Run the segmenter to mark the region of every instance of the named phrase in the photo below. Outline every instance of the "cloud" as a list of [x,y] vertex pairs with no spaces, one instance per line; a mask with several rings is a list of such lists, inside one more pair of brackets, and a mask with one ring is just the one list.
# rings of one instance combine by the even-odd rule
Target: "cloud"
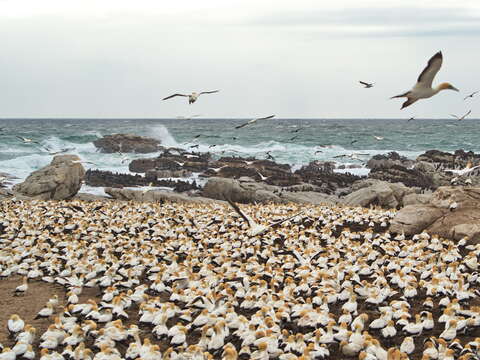
[[340,35],[366,36],[370,35],[381,36],[434,36],[457,35],[480,35],[480,16],[471,9],[459,7],[455,8],[411,7],[398,7],[359,8],[320,10],[278,12],[257,17],[247,23],[251,26],[267,26],[303,29],[311,31],[319,30]]

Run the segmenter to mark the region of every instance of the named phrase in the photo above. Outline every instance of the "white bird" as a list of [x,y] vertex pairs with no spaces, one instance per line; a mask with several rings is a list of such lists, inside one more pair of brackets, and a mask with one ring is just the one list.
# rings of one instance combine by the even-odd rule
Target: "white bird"
[[195,102],[201,94],[210,94],[219,92],[219,90],[215,90],[213,91],[204,91],[199,93],[193,92],[190,94],[183,94],[177,93],[166,97],[161,100],[166,100],[175,97],[180,96],[189,98],[189,104],[191,104]]
[[374,85],[374,83],[368,83],[363,81],[359,81],[360,84],[364,85],[364,88],[372,88]]
[[459,121],[460,121],[464,120],[467,116],[471,114],[471,110],[470,110],[462,116],[460,117],[454,114],[451,114],[449,115],[455,118]]
[[16,287],[15,291],[15,295],[18,295],[25,294],[28,289],[27,277],[24,277],[23,280],[22,284]]
[[258,121],[271,119],[275,117],[275,115],[271,115],[266,117],[261,118],[257,118],[250,120],[247,122],[235,127],[235,129],[239,129],[257,122]]
[[474,166],[473,167],[471,162],[468,162],[465,168],[461,169],[444,169],[445,172],[451,172],[457,175],[461,176],[466,175],[474,170],[478,168],[480,168],[480,165]]
[[295,217],[301,214],[302,212],[294,215],[285,219],[272,223],[267,226],[259,224],[247,215],[242,212],[238,206],[238,205],[229,199],[227,199],[228,202],[237,213],[239,215],[248,223],[250,229],[246,234],[251,237],[263,234],[265,232],[271,227],[278,225]]
[[40,145],[40,143],[29,138],[27,138],[20,136],[15,136],[23,142],[26,143],[35,143]]
[[440,69],[442,64],[443,58],[441,51],[439,51],[429,60],[427,65],[418,78],[414,87],[410,90],[402,94],[391,97],[396,98],[406,97],[408,99],[402,105],[401,109],[407,107],[417,101],[417,100],[429,98],[437,94],[442,90],[449,90],[460,91],[448,82],[442,83],[432,89],[432,83],[435,76]]
[[383,140],[384,138],[385,137],[377,136],[374,135],[374,138],[379,141]]
[[16,314],[12,314],[10,318],[7,323],[7,327],[10,333],[13,335],[23,330],[25,324],[23,320]]

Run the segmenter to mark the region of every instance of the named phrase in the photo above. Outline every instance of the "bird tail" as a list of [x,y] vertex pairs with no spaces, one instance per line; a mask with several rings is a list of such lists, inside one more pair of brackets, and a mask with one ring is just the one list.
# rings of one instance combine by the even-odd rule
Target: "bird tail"
[[406,91],[408,92],[399,95],[393,96],[389,99],[391,99],[404,97],[408,97],[408,96],[410,92],[411,91]]
[[401,109],[401,110],[409,106],[418,100],[414,99],[408,98],[408,100],[403,103]]

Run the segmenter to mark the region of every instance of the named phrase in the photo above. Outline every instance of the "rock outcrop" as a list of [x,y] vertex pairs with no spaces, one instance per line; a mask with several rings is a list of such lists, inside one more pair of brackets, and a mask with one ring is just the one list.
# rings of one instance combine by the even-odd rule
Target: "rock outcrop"
[[80,162],[80,158],[75,155],[56,155],[52,161],[51,164],[32,173],[21,183],[14,186],[13,191],[18,198],[24,197],[45,200],[62,200],[72,198],[80,190],[85,173],[85,169]]
[[190,196],[166,191],[156,190],[152,190],[146,191],[126,189],[109,188],[105,188],[105,192],[113,198],[119,200],[127,201],[150,202],[161,202],[168,201],[172,202],[191,203],[206,203],[217,202],[214,200],[203,197],[197,196]]
[[409,159],[405,157],[400,155],[396,152],[391,152],[385,155],[381,154],[373,156],[367,163],[367,167],[370,169],[383,168],[389,168],[395,165],[404,167],[408,168],[414,165],[415,161]]
[[420,191],[418,190],[420,189],[410,188],[400,183],[390,183],[383,181],[372,179],[368,179],[366,180],[362,180],[354,184],[352,187],[353,192],[341,199],[342,203],[351,206],[360,206],[367,207],[373,205],[380,206],[384,208],[398,208],[403,206],[403,200],[406,195]]
[[206,197],[221,200],[225,200],[229,199],[241,203],[266,203],[270,202],[277,203],[286,203],[290,202],[310,204],[334,203],[338,203],[339,199],[335,196],[317,192],[318,188],[309,184],[302,184],[286,188],[276,186],[252,181],[247,179],[239,180],[225,178],[211,177],[204,187],[201,195]]
[[441,187],[432,195],[428,204],[421,204],[409,205],[400,210],[396,215],[392,221],[390,229],[392,232],[401,233],[408,235],[419,233],[424,230],[430,233],[450,238],[459,239],[466,237],[475,243],[480,243],[480,187]]
[[130,134],[115,134],[111,135],[107,135],[102,138],[96,140],[92,143],[102,152],[107,153],[123,152],[121,153],[152,153],[161,150],[160,141],[156,139]]
[[430,189],[434,188],[434,182],[432,176],[421,171],[416,169],[409,169],[401,165],[391,164],[387,167],[376,167],[371,170],[369,174],[369,178],[374,179],[385,181],[391,183],[401,183],[409,187],[418,187],[424,189]]
[[143,186],[162,187],[171,187],[175,191],[181,192],[199,189],[195,181],[191,182],[179,180],[163,179],[159,179],[156,172],[150,172],[143,176],[136,174],[137,175],[114,173],[109,171],[93,170],[87,170],[85,177],[85,183],[90,186],[101,187],[114,187],[118,188],[127,187]]

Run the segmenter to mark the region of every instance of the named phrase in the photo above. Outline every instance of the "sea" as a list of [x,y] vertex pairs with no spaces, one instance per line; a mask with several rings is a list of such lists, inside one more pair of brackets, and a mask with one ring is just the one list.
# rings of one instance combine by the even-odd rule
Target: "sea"
[[[427,150],[435,149],[446,151],[462,150],[480,152],[480,119],[466,119],[462,121],[447,119],[417,119],[410,121],[403,119],[278,119],[266,120],[238,129],[234,128],[250,119],[208,119],[204,118],[184,119],[79,119],[0,119],[0,172],[15,176],[10,185],[23,181],[31,172],[49,164],[53,156],[48,153],[68,149],[68,154],[76,154],[85,162],[83,167],[129,174],[128,165],[119,154],[107,154],[97,151],[92,142],[105,135],[117,133],[128,133],[156,138],[165,146],[212,153],[214,157],[231,156],[254,157],[258,159],[266,159],[268,151],[274,158],[276,162],[289,164],[296,169],[314,160],[334,161],[339,165],[357,165],[358,168],[340,170],[362,175],[369,174],[364,164],[371,156],[395,151],[402,155],[413,159]],[[103,189],[84,186],[80,191],[95,194],[103,194]],[[129,158],[157,157],[158,153],[145,154],[128,154]],[[39,143],[23,143],[17,136],[29,138]],[[202,181],[194,174],[192,180]],[[353,158],[339,156],[355,154]]]

